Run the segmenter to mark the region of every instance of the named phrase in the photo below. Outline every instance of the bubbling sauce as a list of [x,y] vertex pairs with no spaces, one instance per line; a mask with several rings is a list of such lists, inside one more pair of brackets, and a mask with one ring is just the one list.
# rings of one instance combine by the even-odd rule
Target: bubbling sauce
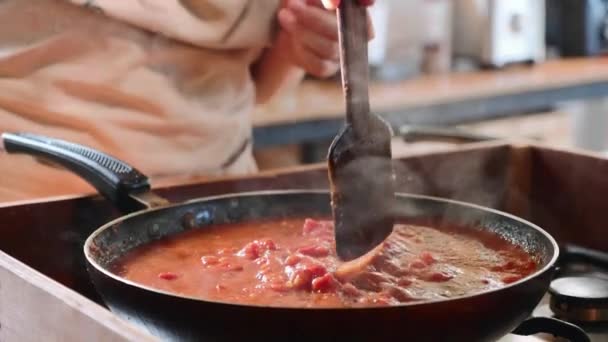
[[362,268],[347,279],[336,277],[335,270],[342,262],[337,258],[334,245],[333,226],[332,221],[309,219],[290,219],[225,225],[190,231],[136,248],[113,264],[113,271],[124,278],[143,285],[175,294],[208,300],[250,305],[285,307],[356,307],[398,305],[404,303],[443,299],[472,294],[505,286],[537,271],[537,265],[534,259],[520,248],[491,233],[456,227],[436,229],[426,225],[402,224],[396,225],[393,233]]

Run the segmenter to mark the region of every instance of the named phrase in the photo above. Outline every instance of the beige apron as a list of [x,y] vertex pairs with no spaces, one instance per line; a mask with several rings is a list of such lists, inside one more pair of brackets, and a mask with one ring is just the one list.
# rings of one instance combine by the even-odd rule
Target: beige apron
[[[255,90],[249,69],[261,52],[271,41],[278,0],[99,0],[95,1],[39,0],[5,0],[0,2],[0,131],[27,131],[70,140],[100,149],[132,164],[150,176],[156,185],[173,178],[252,172],[256,166],[251,153],[251,111],[255,103]],[[0,154],[0,202],[94,191],[87,184],[69,173],[41,166],[28,157]]]

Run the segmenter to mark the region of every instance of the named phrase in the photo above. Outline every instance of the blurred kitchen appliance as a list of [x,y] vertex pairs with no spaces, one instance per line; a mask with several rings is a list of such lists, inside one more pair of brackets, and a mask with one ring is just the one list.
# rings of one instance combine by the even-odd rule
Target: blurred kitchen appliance
[[455,57],[464,57],[473,59],[483,66],[494,67],[502,67],[508,64],[519,63],[536,63],[545,60],[545,0],[454,0],[453,9],[453,50]]
[[546,7],[546,33],[547,44],[556,47],[562,56],[593,56],[598,55],[608,50],[608,0],[547,0]]
[[417,43],[417,29],[418,25],[414,12],[420,0],[378,0],[370,9],[370,15],[374,24],[375,36],[369,45],[369,61],[371,68],[370,79],[386,81],[396,81],[404,79],[419,73],[418,66],[418,57],[415,52]]
[[452,35],[451,18],[452,0],[377,0],[374,6],[370,8],[370,14],[374,23],[376,36],[369,44],[369,61],[372,68],[371,77],[376,80],[389,81],[398,81],[424,73],[438,73],[450,71],[451,63],[451,45]]
[[420,15],[422,19],[420,36],[422,48],[422,55],[421,72],[428,74],[445,73],[451,71],[452,53],[452,0],[422,0],[420,6],[421,11]]

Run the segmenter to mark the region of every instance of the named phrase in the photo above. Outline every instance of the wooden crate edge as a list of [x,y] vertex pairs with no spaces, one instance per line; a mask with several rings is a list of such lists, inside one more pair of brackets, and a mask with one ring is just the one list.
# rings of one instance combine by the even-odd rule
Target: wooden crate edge
[[153,337],[145,333],[114,315],[109,311],[74,291],[58,283],[8,255],[0,251],[0,341],[35,341],[43,337],[48,341],[58,341],[73,342],[86,340],[91,341],[156,341]]

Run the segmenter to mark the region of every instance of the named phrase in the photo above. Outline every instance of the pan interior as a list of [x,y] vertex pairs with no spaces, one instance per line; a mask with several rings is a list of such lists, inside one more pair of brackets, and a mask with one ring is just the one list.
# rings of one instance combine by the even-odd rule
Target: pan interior
[[[213,226],[237,222],[273,219],[316,217],[330,217],[329,193],[321,191],[317,192],[286,191],[282,192],[263,192],[228,195],[204,199],[163,208],[140,212],[121,218],[102,227],[89,238],[85,246],[85,252],[92,264],[109,272],[112,263],[134,248],[147,243],[194,229],[203,229]],[[433,218],[439,224],[456,224],[470,229],[490,231],[519,246],[534,257],[542,270],[554,260],[557,248],[554,240],[545,232],[530,223],[510,215],[489,209],[469,204],[430,197],[399,194],[396,215],[407,221]]]

